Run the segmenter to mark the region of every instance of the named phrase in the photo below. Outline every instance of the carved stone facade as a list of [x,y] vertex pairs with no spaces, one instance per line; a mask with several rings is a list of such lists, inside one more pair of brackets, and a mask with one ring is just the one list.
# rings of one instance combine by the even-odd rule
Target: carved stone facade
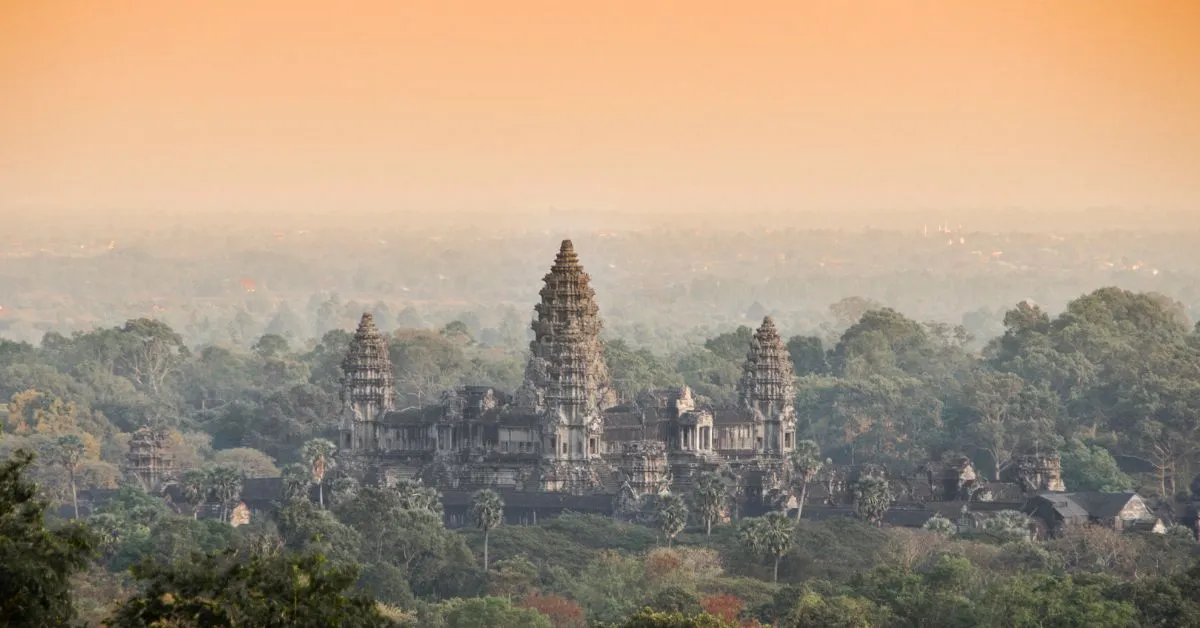
[[1024,490],[1032,492],[1065,492],[1066,488],[1062,478],[1062,468],[1060,456],[1056,453],[1040,453],[1020,456],[1015,459],[1016,478]]
[[771,317],[767,316],[752,338],[751,345],[738,387],[738,396],[741,407],[751,413],[756,426],[757,448],[768,454],[784,456],[794,448],[795,398],[793,366],[784,342],[778,333]]
[[605,360],[599,311],[589,279],[570,240],[563,242],[540,291],[524,383],[513,397],[489,387],[471,386],[445,392],[438,404],[395,411],[392,375],[385,345],[369,316],[364,316],[344,364],[342,455],[359,463],[363,476],[413,477],[444,490],[488,488],[617,497],[623,490],[632,499],[669,490],[686,490],[699,472],[719,470],[738,477],[739,500],[758,503],[772,490],[786,486],[786,456],[795,444],[791,358],[769,317],[754,335],[739,389],[739,406],[716,409],[698,401],[687,387],[641,392],[634,402],[618,404]]
[[151,427],[141,427],[132,434],[126,459],[126,473],[136,480],[142,488],[148,492],[156,492],[161,489],[164,483],[173,478],[175,469],[173,457],[170,452],[168,438],[165,431]]
[[541,456],[549,464],[551,482],[561,489],[568,489],[581,480],[590,483],[590,472],[582,470],[598,457],[603,436],[603,412],[615,404],[615,396],[603,354],[603,346],[599,336],[602,326],[589,277],[582,266],[570,240],[564,240],[540,292],[541,302],[535,306],[537,316],[532,325],[534,333],[524,383],[517,395],[517,410],[538,417],[541,430]]
[[643,440],[624,443],[623,469],[627,477],[625,482],[634,494],[639,495],[665,493],[669,488],[672,480],[667,449],[663,442],[655,440]]
[[370,313],[364,313],[342,365],[344,375],[341,395],[343,414],[341,427],[342,449],[365,452],[379,449],[379,422],[389,412],[395,410],[395,396],[394,377],[386,340],[378,330]]

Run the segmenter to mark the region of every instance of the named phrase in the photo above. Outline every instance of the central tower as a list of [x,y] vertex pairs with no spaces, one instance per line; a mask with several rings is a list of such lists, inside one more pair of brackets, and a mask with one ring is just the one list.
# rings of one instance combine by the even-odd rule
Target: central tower
[[794,448],[795,415],[794,402],[795,391],[793,366],[785,344],[779,334],[771,317],[767,316],[752,337],[748,354],[743,367],[743,375],[737,387],[739,405],[751,414],[756,432],[756,448],[758,453],[771,457],[782,457]]
[[602,327],[589,277],[581,265],[570,240],[564,240],[549,273],[544,278],[540,303],[535,306],[536,317],[532,324],[534,338],[530,345],[531,356],[527,366],[524,383],[516,399],[522,410],[540,416],[543,429],[542,453],[545,460],[558,462],[590,460],[602,453],[603,411],[616,403],[599,335]]

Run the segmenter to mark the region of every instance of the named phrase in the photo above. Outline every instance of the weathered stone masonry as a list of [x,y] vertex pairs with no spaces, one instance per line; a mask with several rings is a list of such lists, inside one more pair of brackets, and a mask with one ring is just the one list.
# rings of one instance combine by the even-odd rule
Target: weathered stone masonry
[[341,437],[342,456],[367,475],[381,479],[413,477],[448,491],[487,488],[580,495],[644,495],[686,489],[697,474],[710,469],[735,477],[745,500],[757,500],[786,481],[784,460],[795,444],[792,369],[785,346],[768,316],[753,337],[738,390],[739,405],[720,409],[698,401],[688,388],[643,391],[634,402],[618,404],[603,352],[602,323],[589,279],[570,240],[565,240],[544,279],[532,326],[534,333],[523,385],[513,396],[489,387],[469,386],[443,393],[439,404],[397,411],[386,341],[365,314],[345,359]]

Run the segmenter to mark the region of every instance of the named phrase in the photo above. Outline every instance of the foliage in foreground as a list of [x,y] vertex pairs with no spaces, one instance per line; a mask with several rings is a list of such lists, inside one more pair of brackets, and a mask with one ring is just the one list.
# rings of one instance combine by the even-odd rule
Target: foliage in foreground
[[44,523],[45,503],[37,499],[37,486],[23,478],[24,471],[33,463],[34,455],[20,450],[12,459],[0,465],[0,625],[17,627],[67,625],[74,615],[71,599],[70,576],[85,569],[95,546],[95,538],[83,525],[73,524],[52,531]]
[[218,555],[195,556],[192,561],[164,567],[147,560],[133,568],[133,576],[143,584],[142,591],[122,604],[114,615],[113,624],[122,627],[155,626],[200,627],[219,626],[296,627],[343,626],[349,628],[386,627],[395,624],[382,615],[373,598],[348,593],[357,579],[357,569],[329,565],[318,555],[266,557],[257,555],[244,558],[231,551]]

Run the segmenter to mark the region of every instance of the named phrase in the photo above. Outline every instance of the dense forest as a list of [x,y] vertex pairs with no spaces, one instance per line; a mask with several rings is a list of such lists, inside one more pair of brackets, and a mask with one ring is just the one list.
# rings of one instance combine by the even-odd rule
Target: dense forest
[[[0,616],[13,625],[59,625],[70,619],[95,625],[272,625],[563,626],[727,626],[1200,625],[1200,571],[1192,531],[1176,526],[1164,535],[1126,533],[1084,526],[1048,542],[1032,542],[1020,521],[970,533],[878,527],[867,498],[858,507],[861,520],[796,522],[779,513],[705,526],[712,501],[701,492],[662,500],[655,518],[641,526],[572,514],[531,526],[496,526],[503,503],[484,493],[471,509],[477,529],[446,530],[437,491],[410,483],[387,489],[359,485],[337,473],[330,437],[337,425],[340,366],[350,334],[337,328],[297,347],[283,334],[264,334],[244,349],[230,344],[193,345],[165,322],[142,317],[114,327],[64,334],[49,332],[36,344],[0,340],[0,397],[5,398],[0,456]],[[986,478],[1000,479],[1014,455],[1037,448],[1061,451],[1064,479],[1072,490],[1138,490],[1166,521],[1176,522],[1189,503],[1200,432],[1200,333],[1181,304],[1160,295],[1105,288],[1077,298],[1056,315],[1022,301],[1003,314],[1003,334],[977,340],[963,327],[916,320],[867,298],[844,299],[830,307],[828,327],[787,340],[797,376],[798,429],[822,457],[841,463],[872,462],[902,468],[961,453],[972,457]],[[399,327],[388,338],[402,406],[430,402],[443,389],[467,382],[516,387],[524,353],[476,338],[471,325],[455,320],[436,330]],[[714,405],[730,404],[751,331],[741,326],[665,354],[612,339],[604,350],[617,387],[625,396],[647,387],[687,384]],[[166,432],[188,503],[171,508],[120,472],[132,432],[148,424]],[[281,476],[287,489],[270,516],[232,528],[229,511],[246,478]],[[76,519],[78,493],[90,489],[120,489],[110,500]],[[221,507],[219,518],[195,516],[204,505]],[[307,499],[312,484],[320,486],[321,501]]]

